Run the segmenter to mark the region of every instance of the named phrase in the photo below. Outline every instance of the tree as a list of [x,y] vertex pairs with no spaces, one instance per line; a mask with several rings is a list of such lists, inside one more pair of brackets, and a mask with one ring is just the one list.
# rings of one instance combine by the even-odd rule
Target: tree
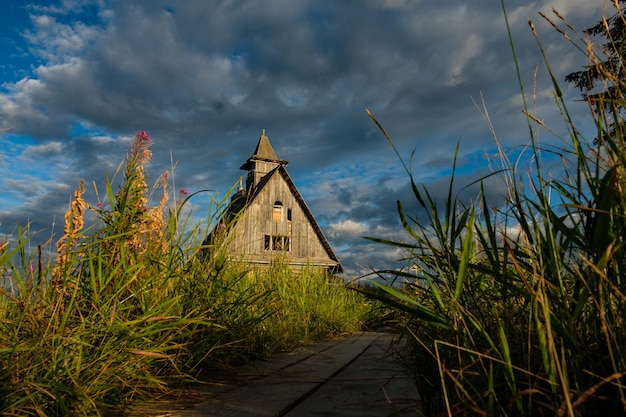
[[598,36],[604,39],[601,50],[605,59],[595,54],[590,54],[592,59],[583,70],[571,73],[566,76],[565,80],[575,86],[583,92],[583,98],[591,104],[593,108],[599,111],[607,110],[617,112],[621,111],[626,105],[626,64],[624,60],[626,56],[626,17],[619,3],[626,4],[626,0],[612,0],[617,12],[609,18],[603,18],[594,26],[584,31],[589,36]]

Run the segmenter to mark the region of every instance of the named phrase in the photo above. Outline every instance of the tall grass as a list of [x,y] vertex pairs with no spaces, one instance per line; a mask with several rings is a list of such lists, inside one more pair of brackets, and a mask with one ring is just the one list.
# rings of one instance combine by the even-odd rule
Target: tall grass
[[151,189],[146,183],[146,165],[152,159],[150,138],[146,132],[138,132],[115,176],[122,175],[119,188],[114,190],[115,177],[107,181],[94,206],[86,202],[83,182],[79,184],[64,219],[64,233],[57,243],[56,260],[34,268],[40,258],[28,251],[28,235],[20,231],[15,241],[2,243],[0,247],[0,272],[3,284],[0,290],[0,415],[50,416],[119,414],[124,404],[175,388],[180,381],[212,378],[218,370],[238,364],[254,356],[292,347],[301,343],[359,329],[369,309],[365,301],[340,286],[329,286],[329,277],[310,270],[297,272],[278,262],[271,270],[250,271],[218,249],[208,255],[202,245],[210,228],[226,209],[223,203],[214,202],[206,218],[195,225],[183,212],[193,195],[170,198],[169,173],[165,172]]
[[[502,415],[523,416],[548,415],[569,416],[626,414],[626,215],[626,134],[620,109],[626,104],[624,95],[612,103],[590,106],[590,114],[597,128],[595,141],[584,142],[570,117],[556,76],[551,72],[556,99],[570,133],[560,147],[542,147],[534,133],[539,119],[526,110],[531,134],[533,168],[526,172],[511,164],[494,133],[500,152],[501,169],[492,174],[508,186],[502,205],[491,207],[483,188],[473,201],[463,201],[456,193],[454,169],[445,201],[437,201],[425,186],[418,185],[407,168],[413,195],[426,217],[411,217],[398,201],[398,212],[402,224],[411,237],[410,243],[374,240],[403,249],[420,271],[416,274],[396,270],[391,275],[412,279],[402,290],[383,286],[376,296],[407,314],[404,324],[410,337],[426,415]],[[562,162],[562,176],[549,175],[542,163],[543,152],[559,155]],[[582,49],[592,67],[603,56],[586,39]],[[618,74],[604,67],[603,79],[623,92],[623,81]],[[374,116],[370,115],[393,146],[393,142]],[[620,61],[613,70],[618,71],[625,63]]]

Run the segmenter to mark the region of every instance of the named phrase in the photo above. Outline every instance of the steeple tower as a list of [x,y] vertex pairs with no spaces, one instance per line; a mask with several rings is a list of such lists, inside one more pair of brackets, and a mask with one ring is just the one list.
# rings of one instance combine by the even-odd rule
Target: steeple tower
[[[271,265],[273,259],[278,255],[284,258],[292,268],[302,268],[312,266],[322,268],[327,271],[342,272],[341,265],[327,240],[286,169],[287,160],[279,159],[263,129],[254,152],[240,168],[247,171],[246,189],[243,188],[243,178],[240,178],[238,190],[233,196],[225,214],[219,221],[217,226],[209,235],[206,240],[208,251],[219,245],[226,249],[232,259],[262,267]],[[228,239],[223,239],[222,229],[228,232]]]
[[246,181],[246,188],[248,192],[258,185],[264,176],[279,166],[288,164],[288,160],[282,160],[278,158],[265,132],[264,128],[256,148],[253,154],[241,167],[242,170],[248,170],[248,175]]

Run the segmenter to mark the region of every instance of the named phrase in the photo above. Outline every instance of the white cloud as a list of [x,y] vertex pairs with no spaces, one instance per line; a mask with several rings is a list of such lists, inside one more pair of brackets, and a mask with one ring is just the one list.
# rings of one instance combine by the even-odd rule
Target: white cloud
[[536,10],[541,10],[546,14],[554,9],[567,19],[578,17],[596,16],[596,21],[587,22],[588,25],[593,25],[600,20],[602,12],[610,15],[614,13],[615,9],[612,5],[612,1],[608,1],[568,0],[547,0],[538,6]]
[[308,102],[308,93],[307,89],[299,86],[293,86],[286,85],[278,87],[276,93],[280,101],[284,103],[287,107],[296,107],[305,106]]
[[362,237],[366,234],[369,229],[368,225],[364,223],[355,221],[350,219],[347,219],[336,223],[330,224],[327,229],[330,237],[335,239],[341,237],[344,239],[357,239]]
[[32,15],[34,30],[26,32],[26,38],[33,46],[32,51],[40,57],[51,63],[63,62],[83,53],[101,35],[101,31],[98,27],[90,26],[81,23],[77,23],[73,26],[58,22],[55,17],[48,15]]
[[471,33],[463,40],[461,48],[451,56],[448,66],[449,67],[446,85],[453,86],[460,84],[466,80],[464,73],[467,63],[474,58],[479,57],[483,50],[484,41],[481,36],[475,33]]
[[423,0],[368,0],[368,4],[372,7],[378,7],[383,9],[387,9],[397,11],[411,11],[415,9]]
[[63,150],[62,142],[56,141],[55,141],[37,145],[28,146],[23,153],[23,156],[30,157],[38,157],[55,155],[60,154]]
[[95,143],[99,145],[107,145],[112,144],[117,142],[118,141],[114,138],[110,136],[106,135],[101,135],[103,136],[95,136],[90,139]]

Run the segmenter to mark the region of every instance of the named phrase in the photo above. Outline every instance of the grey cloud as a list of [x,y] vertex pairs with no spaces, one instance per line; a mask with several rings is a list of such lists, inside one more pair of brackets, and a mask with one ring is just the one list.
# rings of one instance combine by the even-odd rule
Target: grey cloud
[[[407,209],[419,215],[420,209],[411,198],[410,188],[390,145],[364,112],[369,107],[391,135],[404,158],[415,152],[413,163],[415,179],[432,187],[436,200],[443,198],[450,166],[456,142],[462,143],[458,162],[477,165],[458,179],[470,181],[485,173],[486,161],[478,161],[476,155],[496,149],[487,125],[472,101],[484,96],[497,130],[505,147],[525,143],[529,131],[522,116],[516,75],[499,2],[356,1],[318,2],[305,0],[168,2],[163,0],[95,1],[66,1],[52,8],[32,7],[33,26],[25,33],[39,65],[30,77],[6,86],[0,96],[0,127],[12,127],[10,135],[31,135],[42,154],[29,156],[44,163],[59,142],[67,161],[57,164],[50,175],[61,184],[77,184],[79,178],[102,183],[105,171],[111,171],[123,157],[127,143],[117,139],[147,129],[154,140],[154,161],[148,169],[153,179],[170,166],[170,152],[177,163],[176,184],[190,190],[219,189],[223,194],[243,173],[238,168],[252,152],[263,127],[280,157],[290,160],[288,168],[323,227],[344,224],[334,229],[331,243],[343,247],[340,256],[353,264],[379,253],[367,243],[355,238],[356,223],[367,225],[369,233],[400,233],[394,201],[406,201]],[[546,1],[508,6],[525,84],[532,87],[535,66],[541,63],[535,39],[531,35],[525,20],[553,3]],[[32,195],[5,219],[35,218],[42,230],[53,215],[60,219],[73,185],[63,197],[58,189]],[[560,71],[574,70],[583,63],[551,28],[538,21],[537,27],[551,52],[568,57]],[[569,11],[578,24],[595,21],[599,7],[592,9],[585,0],[557,3]],[[534,105],[550,124],[560,119],[548,95],[539,95]],[[538,91],[551,88],[544,70],[538,71]],[[16,151],[3,150],[2,161],[18,158]],[[345,172],[346,163],[363,169],[358,175]],[[110,137],[111,141],[92,141],[93,137]],[[475,186],[462,195],[467,198],[477,190]],[[491,187],[495,203],[500,189]]]

